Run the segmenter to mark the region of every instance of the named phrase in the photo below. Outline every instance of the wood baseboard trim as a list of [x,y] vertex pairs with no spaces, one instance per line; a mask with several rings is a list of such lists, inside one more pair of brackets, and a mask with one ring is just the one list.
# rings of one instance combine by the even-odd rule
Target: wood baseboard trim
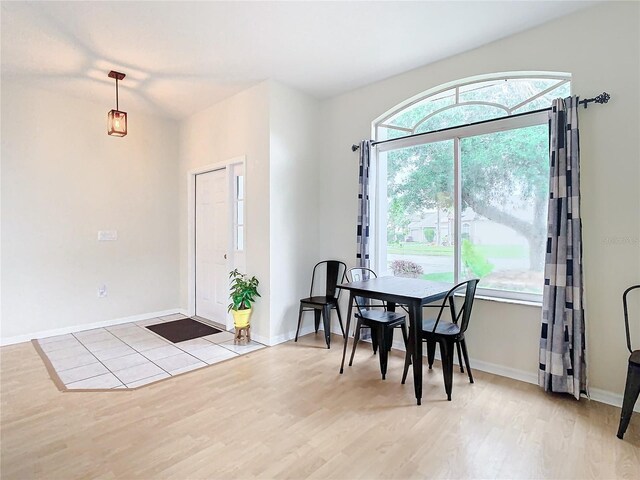
[[172,309],[118,318],[105,321],[76,325],[55,329],[46,330],[20,335],[0,338],[0,346],[5,346],[19,343],[28,342],[34,339],[38,339],[78,332],[91,329],[107,327],[125,323],[135,322],[157,317],[175,314],[185,314],[183,310],[177,308]]

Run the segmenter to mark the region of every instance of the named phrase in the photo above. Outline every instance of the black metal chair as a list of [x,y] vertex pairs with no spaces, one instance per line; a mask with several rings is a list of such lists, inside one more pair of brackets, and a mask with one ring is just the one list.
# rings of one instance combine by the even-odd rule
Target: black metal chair
[[[473,377],[470,367],[464,334],[468,327],[477,285],[480,280],[472,279],[458,284],[449,291],[443,301],[436,319],[427,319],[423,321],[422,329],[420,333],[423,341],[427,343],[428,368],[431,369],[435,358],[436,343],[440,345],[440,350],[446,394],[449,401],[451,400],[451,395],[453,379],[453,372],[454,344],[457,349],[461,371],[464,372],[461,352],[463,357],[470,383],[474,383]],[[411,348],[407,348],[402,384],[405,382],[411,359]],[[451,315],[451,321],[442,320],[441,318],[448,302]],[[458,310],[456,307],[455,300],[462,302]],[[459,292],[464,289],[464,293]]]
[[[321,314],[323,321],[324,331],[327,348],[330,348],[330,331],[331,309],[336,310],[340,326],[344,337],[345,334],[338,302],[341,290],[337,288],[338,284],[343,283],[345,276],[346,268],[346,264],[340,261],[332,260],[327,260],[318,263],[314,266],[309,297],[300,300],[299,316],[295,339],[297,343],[303,314],[306,311],[313,311],[315,315],[315,332],[318,332]],[[317,268],[323,266],[326,270],[324,288],[319,295],[314,295],[314,285],[316,282],[316,277],[321,275]]]
[[640,285],[634,285],[623,292],[623,307],[625,324],[627,347],[631,354],[628,361],[628,368],[621,415],[617,437],[623,439],[624,434],[629,424],[633,411],[634,406],[640,393],[640,350],[632,350],[628,316],[628,308],[627,297],[628,293],[635,289],[639,289]]
[[[362,328],[371,328],[373,348],[375,353],[378,349],[382,380],[386,377],[388,358],[388,353],[391,349],[395,327],[401,329],[406,349],[408,342],[408,337],[405,314],[387,310],[385,303],[375,305],[363,298],[355,296],[354,300],[357,309],[355,315],[357,321],[349,366],[352,366],[357,344],[360,339],[360,333]],[[346,276],[348,282],[359,281],[377,277],[374,271],[368,268],[356,267],[348,270]]]

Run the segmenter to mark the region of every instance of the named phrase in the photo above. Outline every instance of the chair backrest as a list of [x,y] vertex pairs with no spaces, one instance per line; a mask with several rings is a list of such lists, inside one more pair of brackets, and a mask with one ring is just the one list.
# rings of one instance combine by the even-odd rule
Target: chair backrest
[[376,273],[372,269],[364,267],[354,267],[347,270],[346,275],[347,280],[349,283],[359,281],[367,280],[371,278],[377,278]]
[[[347,270],[346,275],[347,282],[351,283],[354,282],[367,280],[371,278],[377,278],[376,272],[369,268],[363,267],[354,267]],[[360,310],[369,306],[371,306],[371,300],[357,295],[354,299],[357,307],[361,314]]]
[[314,267],[312,277],[310,292],[310,296],[314,296],[314,285],[316,285],[316,276],[320,274],[319,267],[326,269],[325,276],[324,290],[322,294],[328,297],[333,297],[337,299],[339,297],[341,290],[337,289],[337,285],[344,282],[347,267],[344,262],[333,260],[327,260],[317,263]]
[[[468,327],[477,286],[479,279],[472,279],[460,283],[456,285],[448,292],[443,301],[436,321],[433,329],[434,333],[444,310],[448,302],[451,315],[452,322],[459,325],[460,329],[460,333],[464,333]],[[455,304],[457,300],[458,305]]]
[[628,293],[635,289],[639,289],[640,285],[634,285],[625,290],[623,294],[623,307],[625,323],[626,338],[627,342],[627,347],[630,353],[633,353],[631,342],[631,338],[630,333],[628,315],[628,306],[627,297]]

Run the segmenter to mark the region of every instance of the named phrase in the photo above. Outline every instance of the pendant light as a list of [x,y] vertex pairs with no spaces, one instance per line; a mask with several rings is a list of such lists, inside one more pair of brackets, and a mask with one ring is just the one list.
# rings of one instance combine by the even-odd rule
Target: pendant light
[[119,111],[118,96],[118,81],[124,79],[126,75],[122,73],[114,71],[110,71],[108,76],[115,79],[116,91],[116,109],[111,110],[108,114],[108,134],[112,136],[117,136],[122,137],[127,135],[127,113],[123,111]]

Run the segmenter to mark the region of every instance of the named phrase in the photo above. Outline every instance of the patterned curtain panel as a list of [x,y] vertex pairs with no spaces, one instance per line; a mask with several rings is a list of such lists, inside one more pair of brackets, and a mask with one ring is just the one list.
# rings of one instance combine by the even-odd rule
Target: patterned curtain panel
[[548,227],[546,253],[539,366],[539,384],[546,391],[568,393],[579,399],[581,392],[587,393],[585,349],[585,329],[583,293],[582,242],[580,207],[580,165],[579,158],[578,97],[554,100],[550,114],[550,194],[548,208]]
[[369,250],[370,222],[369,180],[370,164],[370,152],[371,146],[369,140],[360,142],[359,155],[359,179],[358,202],[357,237],[356,266],[369,268],[370,264]]

